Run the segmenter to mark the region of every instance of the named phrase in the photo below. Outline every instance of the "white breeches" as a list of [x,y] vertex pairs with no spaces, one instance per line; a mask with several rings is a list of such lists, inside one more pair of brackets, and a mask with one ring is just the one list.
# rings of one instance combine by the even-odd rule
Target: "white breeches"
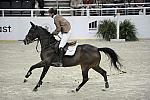
[[70,38],[71,34],[70,32],[62,34],[61,35],[61,42],[60,40],[59,48],[63,47],[62,48],[66,45],[66,44]]

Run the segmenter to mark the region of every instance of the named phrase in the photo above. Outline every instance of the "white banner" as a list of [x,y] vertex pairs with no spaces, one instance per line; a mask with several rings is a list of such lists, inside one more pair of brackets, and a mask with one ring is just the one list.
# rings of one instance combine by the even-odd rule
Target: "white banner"
[[[30,23],[31,20],[34,24],[44,27],[47,27],[50,32],[54,31],[55,27],[53,19],[49,17],[44,17],[32,18],[22,17],[14,18],[10,17],[12,18],[0,18],[0,40],[21,40],[25,38],[25,36],[28,32],[31,26]],[[88,22],[87,18],[79,17],[80,18],[66,17],[66,18],[71,24],[72,29],[71,27],[72,38],[87,38],[88,36]]]
[[[55,26],[52,18],[48,17],[3,17],[5,18],[0,18],[0,40],[23,40],[31,27],[30,22],[31,21],[35,24],[43,27],[47,27],[51,33],[53,30],[54,32]],[[70,31],[72,35],[71,36],[72,39],[91,39],[96,38],[95,35],[95,34],[97,31],[97,26],[98,22],[103,20],[106,19],[117,20],[112,16],[92,16],[89,17],[85,16],[67,16],[69,17],[65,17],[71,24],[71,31]],[[140,38],[150,38],[150,27],[149,29],[150,23],[150,16],[148,15],[146,16],[143,15],[139,16],[120,16],[120,21],[123,21],[124,19],[128,19],[135,24],[136,28],[137,28],[138,36]]]

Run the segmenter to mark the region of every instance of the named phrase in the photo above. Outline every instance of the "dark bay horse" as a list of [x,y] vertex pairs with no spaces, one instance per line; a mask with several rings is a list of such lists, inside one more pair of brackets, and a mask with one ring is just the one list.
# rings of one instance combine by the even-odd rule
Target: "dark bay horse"
[[[101,51],[105,53],[110,59],[111,60],[111,64],[118,70],[121,71],[120,68],[121,64],[119,61],[118,56],[115,52],[115,51],[110,48],[98,48],[94,46],[88,44],[84,44],[82,45],[78,45],[76,50],[75,55],[71,56],[64,56],[63,59],[63,66],[65,67],[69,67],[79,65],[81,65],[83,79],[81,83],[76,89],[76,91],[80,91],[78,90],[89,80],[88,76],[88,72],[91,68],[102,75],[104,78],[105,84],[105,88],[109,88],[109,86],[107,78],[107,72],[104,70],[99,66],[101,58],[101,55],[99,51]],[[41,52],[40,57],[41,55],[41,60],[40,62],[36,64],[31,66],[29,70],[25,76],[25,78],[24,82],[26,82],[28,77],[32,74],[32,70],[33,70],[36,68],[42,68],[43,66],[43,71],[40,77],[40,79],[39,81],[33,90],[33,91],[37,91],[39,86],[41,86],[43,82],[42,81],[51,65],[52,66],[53,66],[52,63],[57,61],[56,60],[58,54],[56,53],[55,44],[58,42],[52,34],[45,29],[39,26],[35,25],[31,22],[31,27],[28,33],[23,41],[24,41],[25,45],[34,42],[36,38],[37,39],[40,41],[41,47]]]

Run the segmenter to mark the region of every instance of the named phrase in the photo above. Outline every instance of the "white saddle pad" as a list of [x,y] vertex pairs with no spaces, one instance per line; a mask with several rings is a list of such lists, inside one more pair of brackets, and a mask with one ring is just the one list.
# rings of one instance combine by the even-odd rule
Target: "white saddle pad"
[[76,49],[78,45],[78,43],[75,43],[77,44],[73,46],[69,46],[67,51],[66,51],[65,55],[73,56],[75,53]]

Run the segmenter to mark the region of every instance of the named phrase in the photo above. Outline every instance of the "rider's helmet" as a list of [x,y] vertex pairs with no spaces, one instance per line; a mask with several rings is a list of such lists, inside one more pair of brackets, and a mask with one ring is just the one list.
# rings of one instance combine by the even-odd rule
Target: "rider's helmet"
[[48,13],[54,13],[55,16],[57,13],[57,9],[55,8],[50,8],[48,11]]

